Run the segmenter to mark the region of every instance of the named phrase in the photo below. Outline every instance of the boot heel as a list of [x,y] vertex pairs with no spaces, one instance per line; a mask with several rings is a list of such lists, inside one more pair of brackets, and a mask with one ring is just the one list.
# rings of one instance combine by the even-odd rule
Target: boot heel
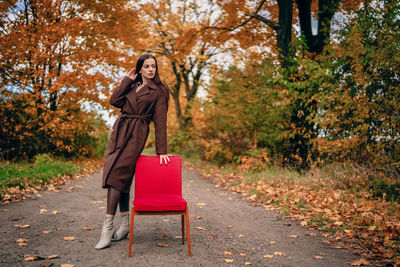
[[114,234],[112,238],[112,241],[117,241],[125,239],[128,236],[129,232],[129,228],[130,224],[129,219],[129,214],[123,214],[125,215],[121,215],[121,223],[119,228]]

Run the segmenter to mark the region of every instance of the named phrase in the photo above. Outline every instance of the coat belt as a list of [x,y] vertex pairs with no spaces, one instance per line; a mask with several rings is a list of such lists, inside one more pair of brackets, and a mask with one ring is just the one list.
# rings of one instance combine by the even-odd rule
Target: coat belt
[[[110,153],[114,152],[116,149],[117,143],[118,141],[119,129],[121,125],[121,122],[125,120],[126,119],[133,119],[142,120],[146,122],[147,124],[149,123],[151,119],[151,115],[145,115],[145,116],[134,114],[126,113],[122,113],[117,120],[118,120],[116,127],[116,131],[114,143],[114,146],[111,152]],[[130,136],[133,129],[135,123],[132,123],[129,128],[129,131],[126,131],[126,135]],[[126,142],[128,137],[124,136],[123,141],[123,147]]]
[[151,119],[151,115],[141,116],[141,115],[126,113],[122,113],[120,116],[120,118],[134,118],[144,120],[148,123],[150,120]]

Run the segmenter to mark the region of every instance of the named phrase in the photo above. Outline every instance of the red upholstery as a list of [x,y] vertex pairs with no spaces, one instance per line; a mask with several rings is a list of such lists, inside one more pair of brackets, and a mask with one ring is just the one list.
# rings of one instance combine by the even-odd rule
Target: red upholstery
[[186,209],[187,203],[182,197],[182,183],[181,179],[182,165],[182,161],[180,156],[170,156],[171,161],[166,166],[164,162],[161,166],[159,156],[153,156],[141,155],[138,159],[136,164],[135,179],[135,196],[133,204],[135,211],[183,211]]

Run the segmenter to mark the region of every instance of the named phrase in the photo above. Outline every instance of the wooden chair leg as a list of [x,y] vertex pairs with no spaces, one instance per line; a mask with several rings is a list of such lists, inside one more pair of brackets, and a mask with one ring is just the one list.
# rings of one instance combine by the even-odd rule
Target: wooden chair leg
[[133,238],[133,229],[134,221],[135,211],[132,207],[131,214],[130,226],[129,239],[129,250],[128,257],[131,257],[131,253]]
[[181,219],[182,231],[182,244],[184,244],[185,234],[184,227],[185,229],[184,224],[184,215],[181,215]]
[[189,216],[189,211],[187,206],[186,208],[186,228],[187,236],[188,250],[189,256],[192,256],[191,249],[191,242],[190,233]]

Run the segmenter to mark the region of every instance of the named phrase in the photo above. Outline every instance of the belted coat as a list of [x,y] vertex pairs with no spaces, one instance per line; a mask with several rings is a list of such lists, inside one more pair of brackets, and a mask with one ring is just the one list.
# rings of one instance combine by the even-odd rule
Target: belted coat
[[154,121],[156,142],[156,152],[158,155],[163,154],[167,154],[167,131],[166,127],[168,103],[168,99],[169,95],[167,90],[156,85],[152,80],[145,85],[137,92],[138,84],[133,84],[133,80],[126,76],[114,91],[110,99],[110,104],[120,109],[121,113],[113,125],[111,134],[106,151],[103,173],[102,188],[112,187],[128,194],[135,171],[136,162],[143,149],[149,133],[149,124],[152,119]]

